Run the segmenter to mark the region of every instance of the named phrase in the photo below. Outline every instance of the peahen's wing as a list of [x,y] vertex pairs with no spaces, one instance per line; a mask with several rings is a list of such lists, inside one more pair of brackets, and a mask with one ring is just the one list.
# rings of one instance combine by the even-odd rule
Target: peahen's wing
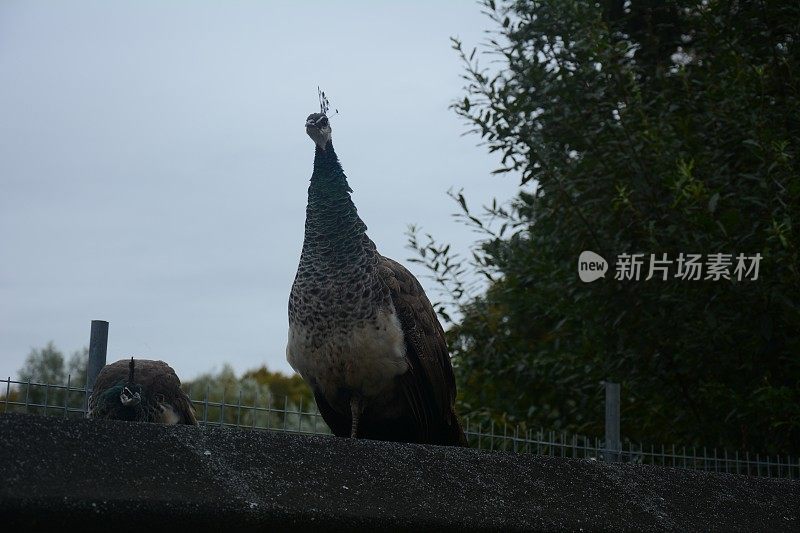
[[194,409],[188,396],[181,388],[181,382],[173,368],[163,361],[147,360],[136,360],[135,381],[142,386],[147,395],[151,397],[167,403],[174,408],[180,419],[180,423],[187,424],[197,424]]
[[456,390],[454,375],[447,348],[443,329],[430,302],[418,280],[403,266],[389,258],[381,257],[378,264],[379,274],[389,289],[404,335],[410,371],[402,377],[401,381],[407,401],[426,439],[452,444],[464,444],[465,440],[454,410]]

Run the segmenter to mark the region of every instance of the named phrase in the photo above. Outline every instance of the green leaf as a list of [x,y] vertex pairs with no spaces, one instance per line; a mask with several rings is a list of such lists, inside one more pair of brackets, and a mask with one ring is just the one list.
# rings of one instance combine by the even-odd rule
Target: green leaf
[[713,213],[716,211],[718,202],[720,197],[719,193],[714,193],[711,197],[708,202],[708,208],[709,212]]

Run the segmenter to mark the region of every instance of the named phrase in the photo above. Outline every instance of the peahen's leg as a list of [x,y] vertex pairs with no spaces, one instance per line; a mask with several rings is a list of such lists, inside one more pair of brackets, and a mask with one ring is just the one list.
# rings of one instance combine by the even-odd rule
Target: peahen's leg
[[359,420],[362,413],[363,406],[362,399],[361,395],[354,393],[351,397],[350,401],[351,417],[351,438],[357,438],[357,433]]

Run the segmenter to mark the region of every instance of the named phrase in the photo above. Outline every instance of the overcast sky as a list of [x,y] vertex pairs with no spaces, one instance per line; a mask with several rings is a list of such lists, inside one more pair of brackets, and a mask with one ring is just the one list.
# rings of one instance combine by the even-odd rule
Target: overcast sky
[[414,222],[463,251],[475,236],[449,216],[456,208],[445,191],[462,186],[473,205],[510,197],[516,189],[516,179],[489,176],[497,161],[473,136],[462,137],[465,125],[447,106],[463,95],[460,64],[448,38],[455,35],[471,46],[483,40],[491,22],[471,1],[407,2],[46,2],[0,1],[0,376],[15,376],[29,350],[52,341],[67,354],[88,344],[91,319],[110,321],[108,362],[132,355],[167,360],[185,381],[229,362],[238,373],[263,365],[286,372],[287,300],[301,248],[308,181],[312,172],[313,144],[304,131],[305,116],[318,110],[317,85],[322,86],[340,113],[332,122],[334,140],[360,213],[380,251],[423,273],[407,261],[405,227]]

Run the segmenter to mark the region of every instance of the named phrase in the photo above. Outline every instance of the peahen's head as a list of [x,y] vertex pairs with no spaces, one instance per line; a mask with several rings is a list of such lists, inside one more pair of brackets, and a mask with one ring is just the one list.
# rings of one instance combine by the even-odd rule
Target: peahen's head
[[305,125],[307,133],[319,148],[325,150],[331,139],[331,129],[329,120],[325,113],[312,113],[306,120]]
[[120,394],[120,400],[123,406],[128,407],[133,407],[137,405],[141,402],[141,394],[142,390],[140,386],[134,383],[134,370],[135,366],[134,359],[132,356],[129,366],[129,373],[128,382],[124,385]]

